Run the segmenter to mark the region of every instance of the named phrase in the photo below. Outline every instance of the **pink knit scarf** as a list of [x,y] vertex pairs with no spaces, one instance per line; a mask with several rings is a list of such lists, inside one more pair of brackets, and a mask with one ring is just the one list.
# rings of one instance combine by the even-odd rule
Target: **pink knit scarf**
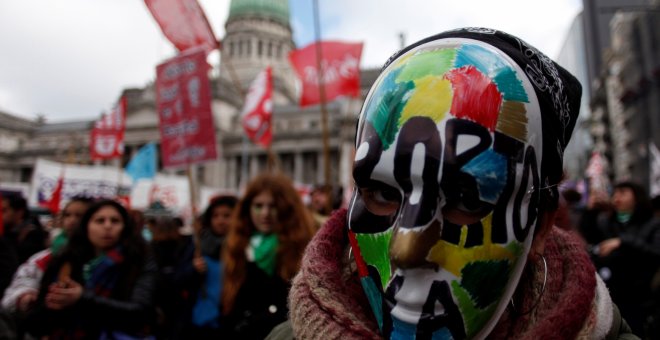
[[[296,339],[314,339],[318,338],[339,339],[380,339],[381,336],[351,260],[347,259],[346,210],[336,212],[310,243],[303,258],[301,272],[295,277],[290,293],[290,318]],[[593,300],[595,294],[596,280],[593,267],[578,237],[554,227],[546,244],[544,255],[548,268],[546,287],[541,295],[544,268],[540,259],[529,264],[525,274],[531,283],[520,287],[516,293],[520,303],[515,305],[519,311],[528,311],[540,297],[539,303],[530,313],[519,315],[508,307],[488,338],[499,339],[510,338],[521,339],[574,338],[580,334],[590,333],[586,328],[593,328],[595,321]]]

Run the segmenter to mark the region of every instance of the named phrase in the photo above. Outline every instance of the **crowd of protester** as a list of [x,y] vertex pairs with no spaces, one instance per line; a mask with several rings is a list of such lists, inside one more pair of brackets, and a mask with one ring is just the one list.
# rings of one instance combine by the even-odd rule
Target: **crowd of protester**
[[231,338],[257,339],[266,337],[272,328],[288,318],[287,298],[291,280],[298,271],[304,249],[319,226],[313,216],[324,217],[330,210],[316,211],[311,204],[306,206],[290,179],[283,174],[267,172],[252,179],[241,196],[223,195],[212,198],[203,213],[191,222],[193,233],[185,233],[183,220],[166,212],[158,214],[126,208],[116,201],[75,197],[66,202],[48,230],[30,213],[25,198],[12,194],[2,196],[4,232],[0,240],[0,295],[2,302],[0,313],[0,339],[70,339],[83,338],[106,339],[208,339]]

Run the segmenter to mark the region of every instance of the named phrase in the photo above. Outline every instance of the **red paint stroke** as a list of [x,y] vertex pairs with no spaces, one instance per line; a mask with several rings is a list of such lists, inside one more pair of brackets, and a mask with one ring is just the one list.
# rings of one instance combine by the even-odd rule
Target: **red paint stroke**
[[354,233],[349,230],[348,232],[349,240],[351,247],[353,251],[353,255],[356,261],[359,277],[365,277],[369,276],[367,266],[361,254],[358,242]]
[[485,75],[473,66],[466,66],[449,71],[444,77],[451,81],[453,90],[453,96],[451,112],[457,118],[469,119],[482,125],[493,132],[497,122],[498,115],[502,101],[502,94],[497,90],[497,86]]

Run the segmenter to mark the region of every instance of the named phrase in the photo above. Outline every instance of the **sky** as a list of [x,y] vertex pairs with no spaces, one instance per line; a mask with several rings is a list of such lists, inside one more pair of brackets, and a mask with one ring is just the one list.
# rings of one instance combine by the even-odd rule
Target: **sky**
[[[103,111],[109,111],[125,88],[142,87],[154,81],[156,65],[176,54],[175,50],[162,34],[142,0],[0,0],[0,111],[31,119],[41,115],[49,122],[97,119]],[[495,28],[516,35],[553,58],[557,57],[571,24],[582,8],[582,0],[557,0],[551,1],[529,0],[404,0],[318,0],[321,26],[321,38],[364,43],[361,67],[379,67],[404,44],[410,44],[427,36],[458,27],[475,26]],[[296,45],[302,47],[315,40],[312,0],[290,0],[291,24]],[[222,39],[230,0],[198,0],[205,12],[217,37]],[[217,66],[219,57],[210,55],[210,62]]]

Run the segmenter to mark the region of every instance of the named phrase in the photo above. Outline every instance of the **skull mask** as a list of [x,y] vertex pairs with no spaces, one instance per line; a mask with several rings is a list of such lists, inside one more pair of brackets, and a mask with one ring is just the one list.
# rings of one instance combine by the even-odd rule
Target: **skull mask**
[[482,41],[463,38],[443,38],[422,43],[400,55],[385,67],[365,100],[358,126],[353,174],[356,187],[349,208],[349,239],[362,284],[383,334],[387,338],[473,338],[487,335],[500,317],[513,293],[525,264],[538,218],[540,170],[542,156],[541,115],[536,94],[526,74],[506,53]]

